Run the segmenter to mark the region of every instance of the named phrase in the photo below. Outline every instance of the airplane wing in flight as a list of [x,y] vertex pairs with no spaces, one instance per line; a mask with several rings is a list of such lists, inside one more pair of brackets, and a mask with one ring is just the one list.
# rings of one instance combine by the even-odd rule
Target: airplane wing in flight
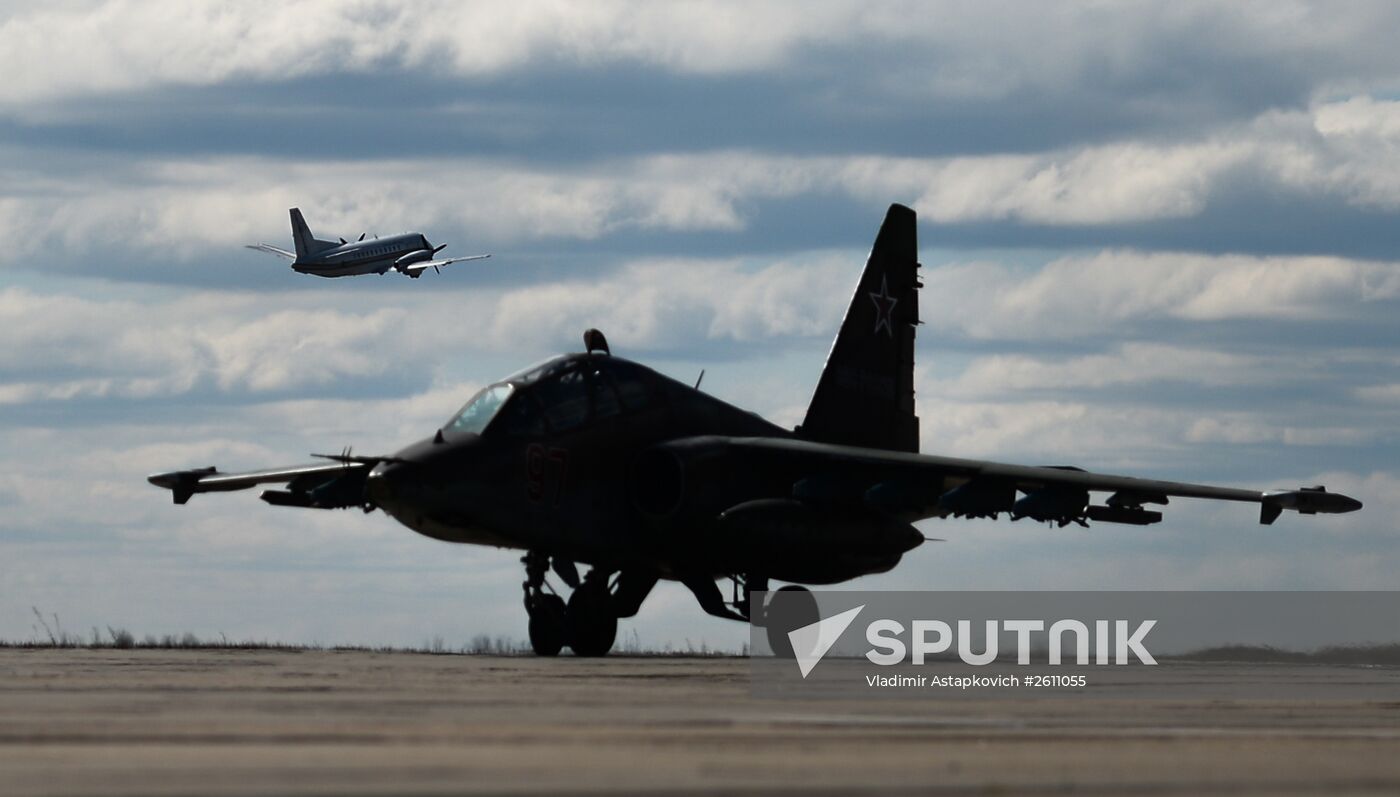
[[296,259],[295,253],[276,247],[266,243],[259,243],[255,245],[246,245],[245,248],[276,255],[292,260]]
[[413,263],[402,267],[402,272],[413,278],[419,277],[426,269],[431,268],[437,270],[444,266],[459,262],[485,259],[491,257],[490,253],[479,255],[438,259]]

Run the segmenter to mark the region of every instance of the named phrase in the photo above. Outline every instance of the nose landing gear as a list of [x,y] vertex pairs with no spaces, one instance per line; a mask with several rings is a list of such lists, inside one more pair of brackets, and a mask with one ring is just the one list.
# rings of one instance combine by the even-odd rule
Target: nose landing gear
[[548,557],[532,553],[526,555],[522,560],[526,568],[526,580],[523,584],[525,608],[529,617],[528,633],[533,652],[542,656],[557,656],[567,642],[566,607],[564,600],[556,594],[544,592],[545,586],[544,575],[548,567]]
[[555,560],[554,567],[566,581],[573,581],[574,590],[567,603],[544,581],[551,564],[548,555],[538,552],[531,552],[521,559],[526,569],[524,604],[529,617],[529,635],[532,649],[539,656],[556,656],[566,644],[576,655],[592,657],[607,655],[616,639],[618,617],[635,615],[635,608],[628,612],[626,606],[618,607],[609,583],[612,573],[595,567],[580,581],[575,574],[572,580],[566,576],[575,572],[572,563]]

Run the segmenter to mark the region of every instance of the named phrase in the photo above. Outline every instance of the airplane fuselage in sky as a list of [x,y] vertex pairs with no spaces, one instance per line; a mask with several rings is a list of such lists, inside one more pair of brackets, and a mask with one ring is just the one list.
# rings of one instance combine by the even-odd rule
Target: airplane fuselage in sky
[[296,272],[326,277],[334,277],[385,273],[396,268],[396,264],[405,256],[417,252],[425,252],[429,255],[426,259],[431,260],[432,249],[425,236],[419,233],[409,232],[386,237],[348,242],[303,258],[299,256],[291,265]]
[[294,271],[328,278],[369,274],[383,274],[393,270],[416,279],[428,268],[438,269],[452,263],[486,258],[490,255],[435,259],[435,255],[446,246],[433,247],[422,233],[408,232],[382,238],[376,237],[368,239],[362,234],[358,240],[349,242],[342,238],[338,242],[319,240],[313,236],[299,209],[293,208],[289,210],[295,251],[289,251],[263,242],[246,247],[293,260],[291,266]]

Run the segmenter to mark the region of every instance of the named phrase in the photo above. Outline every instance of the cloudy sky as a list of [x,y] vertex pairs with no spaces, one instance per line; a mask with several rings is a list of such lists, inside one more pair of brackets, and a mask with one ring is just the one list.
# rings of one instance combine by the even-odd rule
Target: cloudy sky
[[[180,508],[142,479],[152,471],[212,464],[233,469],[301,463],[311,451],[387,452],[433,431],[476,386],[557,351],[577,349],[584,327],[602,327],[617,351],[685,380],[705,369],[708,391],[788,425],[798,421],[885,206],[897,200],[918,210],[925,277],[918,382],[924,451],[1268,488],[1323,483],[1366,501],[1363,513],[1258,524],[1250,507],[1177,501],[1160,526],[1052,530],[1028,523],[930,522],[927,531],[949,541],[915,550],[896,572],[855,584],[872,588],[1395,588],[1400,562],[1400,100],[1400,9],[1391,3],[745,3],[179,2],[11,0],[0,16],[0,430],[0,638],[33,638],[32,605],[70,627],[326,642],[458,644],[480,633],[523,637],[517,553],[434,543],[377,514],[272,509],[249,493],[203,496]],[[457,255],[490,250],[496,257],[411,281],[393,275],[328,281],[291,273],[284,262],[240,247],[256,240],[287,246],[287,207],[299,206],[321,238],[419,229]],[[700,614],[683,588],[662,587],[622,632],[648,646],[737,645],[745,630]]]

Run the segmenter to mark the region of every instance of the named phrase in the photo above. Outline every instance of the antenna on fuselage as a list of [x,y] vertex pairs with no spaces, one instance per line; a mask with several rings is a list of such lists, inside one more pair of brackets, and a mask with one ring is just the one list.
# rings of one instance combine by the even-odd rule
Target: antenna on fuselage
[[694,390],[699,390],[705,374],[705,370],[703,368],[700,373],[694,386]]
[[597,351],[610,355],[610,349],[607,341],[603,333],[594,327],[586,330],[583,336],[585,346],[587,353],[591,354]]

